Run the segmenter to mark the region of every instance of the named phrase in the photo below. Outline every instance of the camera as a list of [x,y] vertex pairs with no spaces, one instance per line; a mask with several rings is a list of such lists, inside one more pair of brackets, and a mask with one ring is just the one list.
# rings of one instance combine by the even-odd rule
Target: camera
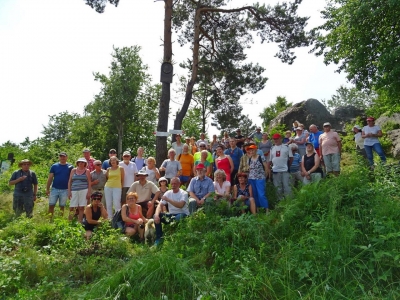
[[26,186],[25,186],[23,187],[22,188],[22,192],[28,192],[29,190],[30,189]]

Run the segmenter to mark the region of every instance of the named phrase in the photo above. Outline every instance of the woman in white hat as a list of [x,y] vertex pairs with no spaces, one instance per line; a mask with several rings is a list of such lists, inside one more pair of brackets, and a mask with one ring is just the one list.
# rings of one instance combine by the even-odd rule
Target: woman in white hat
[[90,198],[91,194],[91,181],[90,172],[87,168],[87,162],[85,158],[79,158],[76,162],[76,168],[72,169],[70,175],[68,186],[68,196],[70,200],[70,212],[69,217],[70,221],[74,217],[76,208],[78,208],[78,221],[81,223],[83,219],[84,209],[89,203]]

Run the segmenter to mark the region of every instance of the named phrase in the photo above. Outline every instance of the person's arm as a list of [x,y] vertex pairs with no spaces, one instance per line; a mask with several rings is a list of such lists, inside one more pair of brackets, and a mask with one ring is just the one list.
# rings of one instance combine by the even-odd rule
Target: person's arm
[[230,171],[231,173],[234,169],[234,164],[232,159],[229,155],[227,156],[230,164]]
[[76,169],[74,167],[70,173],[70,175],[68,183],[68,196],[71,200],[72,194],[71,189],[72,181],[72,177]]
[[34,184],[33,195],[33,200],[36,201],[37,197],[38,184]]
[[99,183],[99,179],[93,180],[93,175],[95,171],[94,171],[90,173],[91,186],[95,185]]
[[382,137],[383,135],[382,131],[380,130],[378,130],[377,134],[374,135],[377,137]]
[[89,224],[97,225],[98,224],[97,220],[93,220],[92,217],[92,210],[90,205],[87,205],[85,208],[84,212],[86,220],[88,223]]
[[191,198],[195,199],[197,203],[198,202],[201,200],[193,193],[195,192],[190,191],[189,193]]
[[237,192],[237,187],[235,184],[233,187],[233,199],[237,199],[237,194],[238,190]]
[[[289,157],[289,169],[290,167],[291,166],[293,161],[293,157]],[[290,149],[289,151],[291,151]]]
[[177,201],[165,196],[165,194],[161,199],[172,205],[177,208],[182,208],[186,204],[185,199],[182,199]]
[[364,129],[361,134],[362,138],[364,138],[364,139],[368,137],[369,136],[365,133]]
[[211,163],[208,167],[207,165],[206,171],[206,175],[209,176],[212,174],[212,167]]
[[342,145],[341,141],[337,141],[338,148],[339,150],[339,154],[341,154],[342,150]]
[[107,168],[106,173],[106,177],[108,181],[109,175],[109,169],[111,168]]
[[124,177],[125,175],[124,168],[120,167],[121,181],[121,187],[124,187]]
[[13,174],[9,182],[9,185],[14,185],[26,179],[28,177],[26,176],[22,176],[16,179],[13,179],[14,176],[15,178],[14,174]]
[[140,218],[137,220],[132,219],[128,217],[129,212],[129,208],[128,205],[125,204],[122,208],[121,216],[123,221],[126,222],[133,223],[139,225],[143,223],[143,219]]
[[231,185],[230,184],[225,187],[224,196],[230,195],[230,191]]
[[152,200],[151,200],[153,204],[154,205],[157,201],[158,203],[159,196],[161,192],[159,189],[158,191],[154,193],[154,196]]
[[160,173],[158,168],[154,167],[155,176],[157,180],[161,177]]
[[179,177],[182,173],[182,166],[180,162],[181,161],[178,161],[179,165],[178,163],[178,170],[176,176],[177,177]]
[[91,178],[89,169],[86,169],[86,173],[88,184],[88,188],[87,197],[86,197],[88,201],[90,199],[91,191]]
[[166,169],[166,160],[164,160],[164,161],[159,169],[161,171],[165,171]]
[[267,162],[264,162],[265,171],[266,175],[266,177],[271,178],[270,174],[271,170],[271,164],[272,164],[271,160]]
[[109,219],[108,218],[108,214],[106,209],[101,202],[98,204],[98,208],[99,206],[101,210],[101,217],[105,220]]
[[157,206],[154,216],[154,222],[157,224],[161,223],[160,222],[160,218],[159,216],[162,210],[162,208],[163,204],[161,203]]
[[245,197],[248,198],[250,197],[253,198],[253,194],[252,187],[253,186],[249,185],[249,197]]
[[307,172],[304,165],[304,159],[302,159],[301,162],[300,166],[301,170],[301,174],[303,177],[307,175]]
[[46,185],[46,195],[49,196],[50,192],[50,187],[54,177],[54,173],[49,173],[49,174]]

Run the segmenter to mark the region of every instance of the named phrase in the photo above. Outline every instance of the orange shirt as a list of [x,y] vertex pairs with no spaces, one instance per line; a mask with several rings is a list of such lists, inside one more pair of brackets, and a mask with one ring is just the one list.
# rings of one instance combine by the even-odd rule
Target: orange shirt
[[178,156],[179,163],[180,161],[182,168],[182,176],[191,176],[194,163],[194,159],[192,155],[190,154],[183,154],[183,153]]

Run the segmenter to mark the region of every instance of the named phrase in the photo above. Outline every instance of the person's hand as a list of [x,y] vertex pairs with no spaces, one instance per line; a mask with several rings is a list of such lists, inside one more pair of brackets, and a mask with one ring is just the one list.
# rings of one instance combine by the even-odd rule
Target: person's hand
[[68,198],[71,199],[72,197],[72,192],[70,191],[68,191]]
[[166,199],[169,199],[165,196],[162,196],[161,199],[167,202],[169,201]]
[[33,201],[36,201],[37,200],[37,196],[35,194],[33,197]]
[[154,221],[157,225],[158,224],[160,223],[160,219],[158,215],[155,215],[154,217]]
[[101,225],[102,223],[101,219],[100,221],[99,219],[97,222],[97,225]]
[[95,185],[98,184],[99,182],[99,180],[98,179],[94,181],[91,183]]
[[90,192],[88,190],[86,197],[87,200],[90,200],[90,196],[91,196]]
[[27,177],[28,176],[24,175],[19,178],[19,182],[20,182],[24,181]]
[[98,205],[99,208],[103,208],[103,204],[100,202]]
[[141,225],[142,225],[144,221],[142,220],[144,219],[140,218],[137,220],[139,222],[136,224]]
[[48,190],[46,190],[46,195],[49,196],[50,195],[50,191]]
[[200,198],[197,202],[198,205],[201,206],[204,204],[205,200],[203,197],[201,200]]

